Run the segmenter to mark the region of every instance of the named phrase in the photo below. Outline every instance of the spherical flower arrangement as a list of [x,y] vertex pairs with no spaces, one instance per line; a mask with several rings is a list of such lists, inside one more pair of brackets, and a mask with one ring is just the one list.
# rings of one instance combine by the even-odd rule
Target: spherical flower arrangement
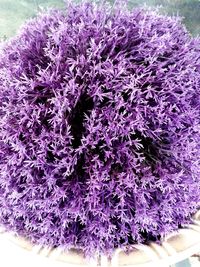
[[191,221],[192,214],[199,208],[200,193],[200,38],[192,38],[182,24],[180,18],[161,15],[156,10],[142,9],[129,10],[125,5],[105,6],[93,3],[69,4],[65,10],[50,10],[29,21],[21,30],[18,36],[2,45],[0,59],[0,222],[8,229],[28,238],[34,243],[56,247],[81,249],[87,255],[91,256],[96,253],[112,254],[115,248],[128,246],[135,243],[147,243],[152,240],[159,240],[164,236]]

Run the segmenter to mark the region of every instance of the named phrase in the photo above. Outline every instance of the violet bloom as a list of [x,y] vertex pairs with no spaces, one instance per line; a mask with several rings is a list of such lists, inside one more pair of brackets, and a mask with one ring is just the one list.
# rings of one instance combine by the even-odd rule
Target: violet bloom
[[57,247],[82,249],[86,255],[91,256],[95,253],[111,254],[115,248],[132,244],[157,240],[191,221],[191,215],[199,208],[200,194],[200,44],[199,38],[192,38],[178,18],[161,15],[155,11],[139,9],[133,10],[120,6],[104,7],[90,3],[68,6],[64,11],[52,10],[40,15],[26,24],[18,35],[1,47],[0,65],[0,222],[8,229],[28,238],[34,243]]

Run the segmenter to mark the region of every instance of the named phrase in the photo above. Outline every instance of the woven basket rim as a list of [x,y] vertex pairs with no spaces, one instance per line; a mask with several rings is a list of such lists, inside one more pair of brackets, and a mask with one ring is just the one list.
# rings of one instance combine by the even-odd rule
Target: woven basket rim
[[71,249],[67,252],[63,252],[61,249],[57,248],[44,247],[39,245],[34,245],[28,240],[20,236],[16,236],[13,232],[8,232],[2,227],[0,233],[0,242],[8,241],[25,251],[41,257],[45,257],[52,261],[55,261],[55,266],[59,263],[65,263],[65,266],[81,267],[96,266],[100,266],[104,267],[108,266],[115,267],[134,267],[139,266],[143,267],[148,266],[164,266],[165,263],[170,265],[185,259],[196,253],[200,250],[200,209],[194,216],[191,224],[184,226],[186,227],[170,234],[163,240],[161,245],[152,242],[148,245],[132,245],[133,250],[127,255],[122,249],[116,249],[113,257],[110,262],[104,255],[102,255],[90,261],[84,257],[80,250]]

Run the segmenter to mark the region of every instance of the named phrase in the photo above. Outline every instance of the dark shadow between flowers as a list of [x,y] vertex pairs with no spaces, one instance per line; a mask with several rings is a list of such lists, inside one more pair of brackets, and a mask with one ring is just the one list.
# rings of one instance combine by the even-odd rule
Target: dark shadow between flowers
[[73,138],[72,144],[73,148],[77,148],[79,147],[81,143],[81,139],[82,135],[84,132],[84,125],[83,125],[85,113],[87,115],[89,115],[94,106],[93,100],[90,96],[85,93],[83,93],[80,97],[76,105],[72,111],[69,115],[68,122],[70,126],[71,124],[71,132],[74,139]]

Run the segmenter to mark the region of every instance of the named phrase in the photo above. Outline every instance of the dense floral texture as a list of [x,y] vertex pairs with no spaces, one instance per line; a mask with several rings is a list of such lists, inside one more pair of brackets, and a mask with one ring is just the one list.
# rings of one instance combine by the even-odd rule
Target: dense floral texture
[[178,19],[160,15],[156,11],[146,10],[131,10],[115,6],[111,8],[86,3],[70,6],[64,11],[52,10],[28,22],[17,37],[3,46],[0,58],[0,191],[0,221],[7,227],[37,243],[68,248],[73,247],[80,248],[89,256],[95,252],[110,253],[117,247],[157,239],[189,222],[199,203],[200,145],[199,111],[200,107],[200,40],[191,37]]

